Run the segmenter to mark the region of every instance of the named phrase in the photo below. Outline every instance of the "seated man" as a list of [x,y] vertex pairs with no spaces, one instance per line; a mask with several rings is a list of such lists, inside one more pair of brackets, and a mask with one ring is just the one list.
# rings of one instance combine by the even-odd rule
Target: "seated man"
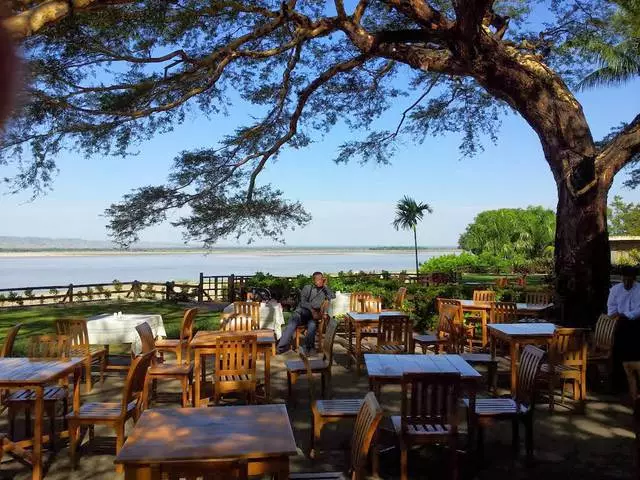
[[607,313],[609,316],[623,320],[625,319],[634,320],[640,317],[640,286],[636,281],[637,273],[637,269],[633,267],[628,266],[622,268],[622,282],[612,287],[609,295]]
[[303,325],[307,325],[307,333],[305,339],[304,346],[307,354],[312,353],[315,345],[315,337],[317,325],[316,320],[320,318],[320,307],[325,300],[335,298],[335,295],[327,285],[327,280],[321,272],[314,272],[312,277],[313,285],[307,285],[303,287],[300,298],[300,302],[296,309],[293,313],[278,343],[278,353],[283,353],[289,350],[291,341],[298,326]]

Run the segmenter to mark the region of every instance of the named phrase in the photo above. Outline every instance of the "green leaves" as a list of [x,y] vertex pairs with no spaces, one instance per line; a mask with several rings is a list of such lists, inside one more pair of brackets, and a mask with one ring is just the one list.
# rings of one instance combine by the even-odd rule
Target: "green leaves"
[[405,196],[396,204],[396,216],[393,222],[393,225],[396,230],[402,229],[407,230],[414,229],[417,225],[417,223],[423,219],[425,212],[432,213],[432,208],[427,204],[422,202],[418,203],[412,198]]
[[621,196],[615,195],[608,210],[609,235],[631,235],[635,236],[640,235],[640,204],[630,203],[625,203]]

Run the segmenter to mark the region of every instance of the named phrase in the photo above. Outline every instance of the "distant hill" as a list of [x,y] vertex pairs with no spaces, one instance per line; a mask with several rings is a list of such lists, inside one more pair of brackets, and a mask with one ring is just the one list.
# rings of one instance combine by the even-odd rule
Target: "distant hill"
[[[75,238],[58,238],[36,237],[0,236],[0,250],[109,250],[118,248],[113,242],[107,241],[88,240]],[[141,242],[135,245],[135,250],[156,249],[185,249],[194,248],[178,243]]]

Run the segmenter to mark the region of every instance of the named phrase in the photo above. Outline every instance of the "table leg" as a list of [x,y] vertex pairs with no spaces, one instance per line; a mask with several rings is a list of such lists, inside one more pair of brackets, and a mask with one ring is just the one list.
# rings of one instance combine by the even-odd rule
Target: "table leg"
[[277,480],[288,480],[289,478],[290,470],[289,463],[289,459],[290,458],[286,457],[279,462],[279,466],[278,471],[276,476]]
[[351,368],[351,363],[352,361],[351,356],[353,352],[353,341],[352,322],[349,316],[347,316],[345,320],[347,324],[348,349],[347,362],[347,368]]
[[516,395],[517,381],[517,362],[516,360],[518,347],[517,342],[512,340],[510,343],[510,353],[511,359],[510,363],[511,367],[511,394],[515,396]]
[[82,371],[81,367],[74,368],[73,377],[73,383],[74,381],[73,389],[73,393],[72,406],[74,414],[78,413],[80,409],[80,395],[81,383]]
[[265,371],[264,369],[265,377],[265,399],[266,403],[270,403],[270,391],[271,393],[270,384],[270,367],[271,349],[269,348],[265,350],[264,354],[265,358]]
[[193,403],[194,407],[200,407],[200,403],[201,373],[201,357],[199,349],[195,349],[194,354],[194,396]]
[[359,322],[355,327],[356,333],[355,359],[356,365],[356,370],[358,376],[361,372],[361,330]]
[[477,425],[478,419],[476,413],[476,401],[477,389],[475,383],[468,391],[469,396],[468,423],[468,447],[469,451],[473,451],[475,444],[475,438],[477,429]]
[[126,465],[124,472],[125,476],[125,480],[153,480],[152,469],[148,466],[130,465]]
[[481,315],[481,319],[482,341],[482,347],[484,348],[487,344],[488,341],[487,336],[487,314],[486,310],[482,310]]
[[33,451],[33,465],[32,480],[41,480],[43,476],[42,447],[42,437],[44,405],[44,399],[43,397],[44,389],[41,385],[33,388],[36,396],[35,401],[35,416],[34,420],[35,424],[34,428]]

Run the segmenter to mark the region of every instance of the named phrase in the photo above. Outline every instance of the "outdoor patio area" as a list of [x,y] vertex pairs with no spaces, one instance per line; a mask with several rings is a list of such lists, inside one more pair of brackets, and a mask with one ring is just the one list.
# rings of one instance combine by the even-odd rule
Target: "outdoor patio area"
[[[511,422],[499,422],[486,430],[484,464],[478,465],[470,456],[460,453],[461,478],[498,479],[567,479],[621,479],[636,478],[632,414],[625,397],[596,394],[590,391],[585,414],[575,412],[570,400],[566,406],[556,405],[555,412],[549,413],[546,403],[538,404],[535,414],[534,441],[535,446],[534,463],[527,467],[522,445],[520,460],[514,461],[511,454]],[[346,470],[348,466],[348,449],[353,423],[349,420],[325,427],[317,460],[313,461],[308,458],[310,431],[310,405],[306,379],[302,377],[294,387],[295,404],[287,396],[285,360],[299,358],[294,351],[271,358],[271,391],[273,403],[286,403],[299,453],[290,460],[291,472],[330,470]],[[87,435],[81,450],[77,470],[71,471],[68,450],[65,442],[54,458],[50,458],[47,480],[90,479],[94,480],[124,478],[114,471],[115,438],[112,430],[97,426],[95,440],[89,444]],[[389,430],[387,414],[399,414],[400,386],[384,386],[380,402],[385,411],[379,435],[380,449],[380,476],[385,479],[400,478],[399,453],[394,434]],[[361,398],[370,390],[366,370],[358,376],[353,368],[348,371],[346,350],[336,343],[332,370],[333,398]],[[409,478],[449,478],[447,453],[437,447],[425,447],[409,453]],[[82,394],[82,403],[93,401],[120,402],[125,374],[108,372],[104,386],[99,385],[98,378],[91,394]],[[158,400],[152,407],[180,408],[180,383],[166,380],[158,385]],[[5,456],[0,473],[0,478],[31,479],[31,470]],[[18,415],[17,436],[21,435],[23,415]],[[6,416],[2,416],[0,431],[7,431]],[[262,376],[262,362],[258,362],[258,378]],[[463,433],[461,441],[464,447],[467,437]],[[480,396],[486,393],[483,381]],[[131,432],[133,425],[129,421],[127,431]],[[461,428],[466,426],[463,413]],[[509,393],[504,388],[498,393]],[[509,386],[502,380],[500,386]]]

